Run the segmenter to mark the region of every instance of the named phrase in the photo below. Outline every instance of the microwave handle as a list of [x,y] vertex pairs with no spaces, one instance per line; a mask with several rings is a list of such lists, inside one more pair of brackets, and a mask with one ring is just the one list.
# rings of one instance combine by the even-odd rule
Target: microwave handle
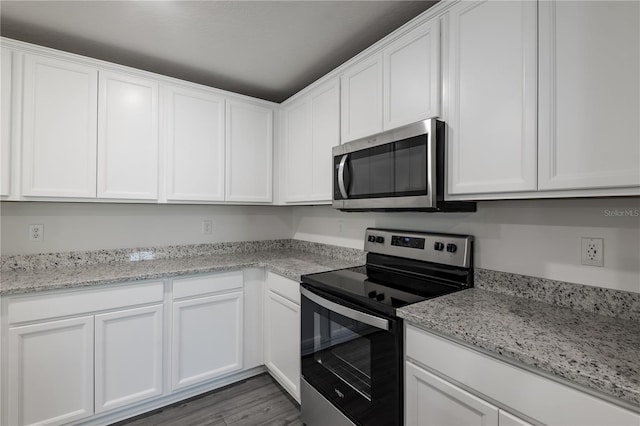
[[344,200],[348,198],[347,190],[346,189],[344,176],[345,172],[346,163],[348,159],[348,154],[345,154],[340,161],[338,169],[338,182],[339,190]]
[[361,322],[380,329],[389,330],[389,320],[352,309],[326,299],[310,291],[305,288],[301,287],[301,294],[313,302],[331,311],[339,314],[356,321]]

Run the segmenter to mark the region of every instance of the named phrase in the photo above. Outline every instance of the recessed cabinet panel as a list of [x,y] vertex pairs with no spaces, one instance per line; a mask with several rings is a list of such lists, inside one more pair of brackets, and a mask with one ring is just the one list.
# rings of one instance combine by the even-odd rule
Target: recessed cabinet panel
[[340,144],[340,100],[339,79],[333,79],[319,87],[310,94],[311,114],[312,156],[313,160],[311,173],[312,177],[312,184],[311,201],[332,201],[333,166],[332,148]]
[[11,111],[12,89],[12,51],[2,46],[0,63],[1,67],[1,87],[0,92],[1,96],[0,137],[0,196],[6,196],[10,195],[11,189],[11,126],[12,115]]
[[7,372],[8,409],[8,425],[55,425],[62,424],[93,415],[94,378],[93,373],[93,317],[89,316],[58,321],[54,321],[19,327],[9,328]]
[[242,345],[243,341],[243,296],[241,291],[225,294],[205,297],[173,303],[172,366],[172,389],[176,390],[197,383],[212,379],[242,369],[243,363]]
[[448,193],[453,194],[465,194],[520,191],[535,191],[537,186],[536,177],[537,162],[536,119],[537,80],[536,75],[537,41],[536,2],[477,1],[457,3],[449,12],[448,50],[449,54],[448,147]]
[[376,54],[352,66],[345,71],[341,79],[342,94],[341,115],[342,143],[377,133],[383,131],[382,114],[383,109],[382,86],[382,54]]
[[22,148],[22,196],[61,197],[96,197],[96,144],[98,71],[94,68],[73,62],[26,54],[24,61],[24,74]]
[[440,25],[438,19],[432,19],[400,38],[384,49],[384,129],[390,129],[440,115]]
[[156,82],[123,74],[108,72],[100,72],[100,92],[98,153],[98,197],[103,198],[130,199],[158,199],[158,86]]
[[95,383],[96,387],[95,404],[96,413],[127,405],[162,394],[163,352],[163,327],[162,304],[154,306],[132,309],[97,315],[95,319]]
[[226,200],[237,202],[272,202],[272,194],[273,110],[256,104],[234,100],[226,100]]
[[406,425],[432,426],[455,426],[459,425],[498,426],[498,408],[409,362],[405,362],[406,386],[405,398],[406,410]]
[[224,98],[207,92],[174,87],[169,87],[168,92],[167,136],[168,146],[167,154],[168,158],[167,180],[168,184],[167,200],[206,201],[224,201],[224,136]]
[[300,398],[300,306],[267,289],[266,293],[265,320],[265,364],[270,371],[278,381],[298,402]]
[[310,101],[305,98],[298,102],[285,108],[284,113],[286,153],[286,201],[305,201],[311,197],[313,191],[311,175],[309,174],[310,168],[313,168],[313,150],[311,130],[311,118]]
[[539,134],[540,170],[539,187],[546,190],[640,186],[640,95],[640,3],[636,1],[583,1],[579,2],[541,1],[540,6],[540,101]]
[[339,79],[335,78],[316,87],[308,93],[283,109],[284,118],[285,164],[286,169],[285,196],[285,202],[330,202],[332,198],[332,148],[340,143],[340,102]]
[[498,422],[499,426],[532,426],[532,424],[525,421],[503,410],[499,410]]

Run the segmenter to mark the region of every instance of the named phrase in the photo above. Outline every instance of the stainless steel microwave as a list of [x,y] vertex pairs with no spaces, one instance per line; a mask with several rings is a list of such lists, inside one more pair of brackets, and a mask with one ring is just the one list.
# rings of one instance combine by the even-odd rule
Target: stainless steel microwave
[[399,211],[467,212],[476,210],[476,204],[472,202],[444,201],[445,184],[445,123],[435,119],[429,119],[333,147],[333,207],[345,211]]

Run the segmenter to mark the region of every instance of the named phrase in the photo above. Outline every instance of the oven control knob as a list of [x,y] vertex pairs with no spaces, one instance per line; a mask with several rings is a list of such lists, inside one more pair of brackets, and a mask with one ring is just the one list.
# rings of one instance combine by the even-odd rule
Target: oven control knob
[[368,297],[372,299],[376,297],[377,293],[375,290],[368,292]]
[[375,238],[375,242],[378,243],[384,243],[384,237],[379,236]]
[[447,243],[446,251],[450,253],[455,253],[457,250],[457,246],[454,244],[449,243],[448,245]]
[[438,251],[442,251],[444,248],[444,244],[441,242],[435,242],[434,245],[434,250]]
[[371,235],[368,236],[368,241],[371,242],[375,242],[376,238],[375,236]]
[[384,293],[379,293],[381,294],[377,294],[376,299],[377,301],[381,301],[385,299],[385,297]]

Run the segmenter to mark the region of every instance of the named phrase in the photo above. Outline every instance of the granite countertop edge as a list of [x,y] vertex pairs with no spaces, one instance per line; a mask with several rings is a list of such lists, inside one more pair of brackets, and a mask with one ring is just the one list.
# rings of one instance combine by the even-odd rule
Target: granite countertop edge
[[[210,273],[253,268],[262,268],[298,282],[303,274],[359,266],[362,262],[339,260],[317,254],[289,252],[257,252],[245,254],[224,254],[217,256],[197,256],[174,259],[114,263],[86,266],[57,267],[31,271],[17,271],[3,272],[0,282],[0,296],[28,295],[42,292],[68,289],[100,287],[104,285],[134,283],[156,279],[164,279],[197,274]],[[18,283],[9,284],[13,281]]]
[[[638,373],[633,377],[618,376],[611,378],[597,369],[590,371],[578,362],[574,369],[553,360],[559,354],[552,352],[547,352],[543,349],[535,350],[520,346],[526,337],[514,333],[510,342],[503,332],[494,338],[487,330],[500,327],[504,333],[504,322],[498,317],[493,325],[485,323],[483,332],[476,332],[473,328],[457,327],[436,314],[433,319],[415,310],[418,305],[426,306],[431,302],[438,303],[438,299],[447,298],[451,301],[465,293],[460,292],[408,306],[398,310],[398,316],[411,324],[496,359],[548,377],[559,382],[612,401],[636,412],[640,413],[640,389],[636,384]],[[633,321],[602,317],[602,321],[617,321],[628,325],[631,331],[640,330],[640,325]],[[473,292],[490,294],[499,306],[502,298],[513,299],[518,297],[498,295],[488,290],[472,289]],[[572,309],[549,305],[551,309],[565,310],[570,316]],[[584,354],[586,359],[595,359],[597,355],[589,356],[587,347]],[[456,321],[455,315],[445,316],[450,320]],[[459,307],[461,312],[464,308],[462,302]],[[501,315],[497,311],[492,311],[493,314]],[[576,316],[584,315],[576,311]],[[454,309],[449,307],[449,314]],[[558,326],[550,322],[552,326]],[[613,359],[612,364],[617,362]]]

